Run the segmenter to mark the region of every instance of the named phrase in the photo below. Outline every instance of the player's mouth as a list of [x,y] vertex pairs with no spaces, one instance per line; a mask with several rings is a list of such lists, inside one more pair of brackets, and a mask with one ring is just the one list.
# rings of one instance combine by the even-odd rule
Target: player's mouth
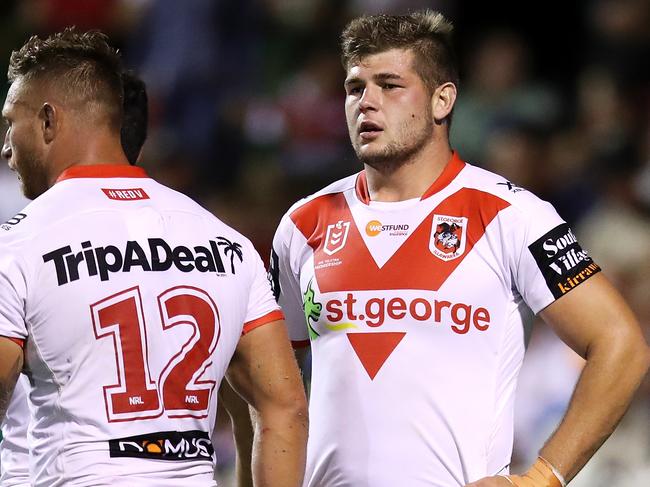
[[378,124],[374,122],[370,121],[363,121],[359,127],[359,135],[364,141],[368,141],[376,139],[383,131],[383,128]]

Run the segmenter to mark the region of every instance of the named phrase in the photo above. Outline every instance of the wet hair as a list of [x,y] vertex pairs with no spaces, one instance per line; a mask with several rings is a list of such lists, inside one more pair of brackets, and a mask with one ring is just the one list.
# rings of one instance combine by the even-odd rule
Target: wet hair
[[121,145],[128,160],[131,165],[135,165],[144,143],[147,137],[148,113],[148,100],[145,82],[133,73],[125,70],[122,74],[122,81],[124,97],[123,108],[123,119],[121,129]]
[[392,49],[410,49],[414,54],[413,68],[424,82],[431,93],[442,83],[451,82],[458,86],[459,79],[457,62],[451,40],[454,25],[441,14],[428,9],[407,15],[365,15],[352,20],[346,27],[341,36],[342,64],[346,70],[353,64],[365,57]]
[[12,52],[8,71],[8,77],[10,84],[19,78],[29,81],[43,82],[55,88],[63,97],[66,103],[94,115],[105,115],[111,127],[117,130],[122,126],[122,85],[121,74],[123,69],[119,53],[109,45],[107,36],[98,31],[79,32],[75,27],[71,27],[43,39],[33,35],[19,50]]

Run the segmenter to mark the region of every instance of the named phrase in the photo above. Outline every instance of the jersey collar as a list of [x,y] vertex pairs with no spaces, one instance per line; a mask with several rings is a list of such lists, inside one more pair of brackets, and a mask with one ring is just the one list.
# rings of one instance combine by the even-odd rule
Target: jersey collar
[[56,181],[57,183],[64,180],[79,178],[148,178],[148,176],[143,168],[124,164],[117,164],[113,165],[108,164],[104,165],[77,165],[69,167],[60,174]]
[[[424,193],[420,198],[421,201],[431,196],[440,191],[450,184],[465,166],[465,162],[461,160],[456,151],[454,151],[451,158],[440,175]],[[358,176],[356,181],[355,190],[358,198],[366,205],[370,203],[371,199],[369,193],[365,171],[361,171]]]

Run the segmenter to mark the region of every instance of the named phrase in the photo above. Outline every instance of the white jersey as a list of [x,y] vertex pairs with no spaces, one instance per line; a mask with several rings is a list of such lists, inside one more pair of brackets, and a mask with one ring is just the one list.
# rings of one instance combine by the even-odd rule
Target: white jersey
[[310,403],[310,432],[305,486],[314,487],[459,487],[488,475],[508,472],[512,447],[515,382],[524,354],[524,328],[534,314],[599,271],[551,205],[496,175],[464,163],[455,155],[423,198],[392,203],[370,201],[363,172],[339,181],[293,206],[281,221],[274,240],[270,274],[295,346],[311,344],[313,366]]
[[261,260],[250,242],[187,197],[149,179],[141,168],[125,166],[75,166],[65,171],[53,187],[25,208],[19,216],[0,226],[0,335],[25,340],[25,369],[30,381],[30,474],[35,486],[212,486],[215,457],[209,437],[215,422],[217,390],[241,334],[283,317],[271,293]]

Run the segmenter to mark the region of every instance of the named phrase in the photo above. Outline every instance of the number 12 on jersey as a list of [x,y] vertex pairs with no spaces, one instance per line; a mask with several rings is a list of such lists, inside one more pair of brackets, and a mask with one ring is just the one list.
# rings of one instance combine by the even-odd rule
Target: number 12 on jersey
[[[162,369],[157,380],[152,380],[149,365],[149,342],[147,338],[147,329],[139,287],[135,286],[108,297],[90,306],[96,339],[113,338],[118,380],[117,384],[105,385],[103,389],[107,415],[109,422],[155,418],[165,414],[169,417],[207,417],[211,399],[216,384],[215,380],[201,379],[206,370],[212,363],[212,354],[219,340],[220,330],[218,309],[211,297],[203,290],[188,286],[181,286],[168,289],[157,298],[163,332],[179,325],[188,325],[192,327],[192,335],[173,355]],[[161,351],[152,350],[155,354]]]

